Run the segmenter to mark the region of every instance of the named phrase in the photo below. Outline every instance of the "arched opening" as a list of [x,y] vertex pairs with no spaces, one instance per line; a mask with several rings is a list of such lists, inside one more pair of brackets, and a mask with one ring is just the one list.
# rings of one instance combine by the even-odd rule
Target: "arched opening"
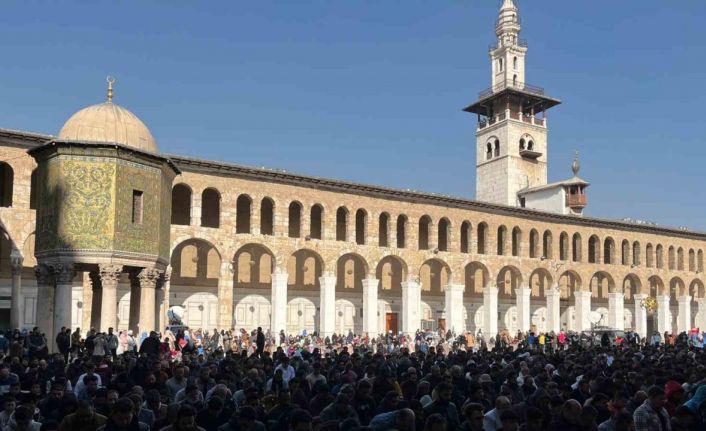
[[679,247],[677,251],[677,269],[681,271],[685,270],[684,269],[684,251],[682,247]]
[[524,138],[521,138],[519,142],[519,147],[520,151],[522,151],[526,149],[526,143]]
[[696,271],[696,255],[694,250],[690,249],[688,253],[688,269],[691,273]]
[[469,253],[471,248],[470,244],[472,232],[471,223],[465,220],[461,225],[460,238],[460,253]]
[[589,236],[588,249],[588,263],[600,263],[600,239],[595,235]]
[[288,282],[288,288],[296,290],[320,290],[320,283],[319,279],[323,273],[323,260],[319,254],[309,249],[301,249],[296,251],[291,255],[287,264]]
[[421,291],[422,295],[442,295],[450,277],[450,269],[446,263],[438,259],[429,259],[422,264],[420,268],[419,275],[421,286]]
[[582,262],[582,247],[581,238],[580,234],[575,233],[572,239],[572,260],[575,262]]
[[[607,273],[602,271],[594,274],[590,282],[591,297],[593,302],[607,302],[609,293],[614,291],[615,285],[613,278]],[[607,324],[607,321],[602,324]]]
[[299,202],[294,201],[290,203],[288,211],[288,236],[291,238],[301,238],[302,233],[301,230],[302,206]]
[[697,254],[697,271],[702,272],[704,271],[704,261],[703,250],[699,250]]
[[553,254],[552,245],[553,237],[551,231],[547,230],[543,233],[542,256],[548,259],[553,259]]
[[498,63],[499,71],[502,72],[504,68],[503,62],[503,58],[499,58],[498,61]]
[[522,278],[521,271],[517,268],[513,266],[504,266],[499,272],[497,278],[497,285],[499,298],[509,299],[514,298],[516,289],[519,288],[522,282]]
[[637,241],[633,243],[632,248],[632,265],[636,267],[640,265],[641,264],[641,260],[640,245]]
[[486,160],[488,160],[492,159],[493,153],[493,147],[491,143],[489,143],[491,142],[487,143],[486,158]]
[[675,250],[673,246],[670,246],[668,250],[668,269],[671,270],[675,270],[676,268],[676,255]]
[[604,242],[604,253],[603,260],[604,264],[614,264],[615,254],[615,242],[613,238],[607,237]]
[[539,268],[534,270],[530,276],[530,282],[531,298],[538,299],[542,299],[546,298],[545,293],[548,289],[552,287],[553,280],[551,275],[548,270],[543,268]]
[[8,164],[4,162],[0,162],[0,207],[11,207],[13,202],[14,173],[13,168]]
[[564,261],[568,260],[569,241],[568,234],[564,232],[563,231],[560,235],[560,241],[559,248],[560,260]]
[[532,258],[537,258],[538,256],[539,235],[536,229],[532,229],[530,232],[529,241],[529,257]]
[[630,264],[630,248],[629,241],[627,240],[623,240],[622,243],[621,247],[622,251],[622,256],[621,263],[626,266]]
[[512,231],[512,239],[511,250],[512,256],[516,257],[520,257],[521,253],[522,245],[522,235],[521,231],[519,227],[514,227]]
[[389,247],[389,231],[390,217],[388,213],[384,212],[380,214],[379,219],[378,233],[379,239],[379,247]]
[[201,224],[202,227],[218,228],[220,225],[220,193],[216,190],[212,188],[207,188],[202,193],[202,201]]
[[429,250],[429,234],[431,223],[431,218],[425,215],[419,219],[418,234],[418,250]]
[[634,274],[628,274],[623,281],[623,293],[626,301],[634,301],[634,295],[640,293],[642,289],[640,278]]
[[706,298],[706,291],[704,285],[702,281],[698,279],[694,279],[690,284],[689,291],[693,299],[697,300],[699,299]]
[[336,275],[337,277],[336,290],[349,292],[356,290],[362,292],[362,281],[366,276],[368,272],[368,265],[364,258],[356,254],[349,253],[342,256],[338,259]]
[[482,297],[484,289],[488,286],[489,278],[490,278],[489,271],[486,266],[479,262],[469,262],[464,269],[464,278],[465,290],[464,296],[471,297]]
[[240,195],[236,202],[236,233],[247,234],[251,233],[251,211],[252,201],[250,197],[246,195]]
[[356,212],[356,243],[359,245],[364,245],[366,242],[366,237],[367,215],[366,211],[362,209],[358,209]]
[[378,264],[376,270],[376,277],[380,282],[380,289],[384,291],[389,291],[393,290],[398,292],[401,291],[401,284],[406,278],[407,271],[406,268],[406,264],[399,257],[393,256],[385,256]]
[[348,210],[344,207],[338,207],[336,214],[336,241],[347,241],[347,228]]
[[443,218],[439,221],[437,235],[438,236],[437,247],[439,251],[444,251],[444,252],[448,251],[448,239],[450,227],[450,223],[447,218]]
[[651,276],[648,280],[649,291],[648,295],[652,297],[662,296],[663,295],[668,294],[668,292],[665,288],[664,284],[661,278],[657,276]]
[[649,269],[654,267],[654,248],[652,244],[648,243],[646,246],[646,254],[645,259],[646,265]]
[[487,233],[488,227],[485,222],[481,222],[478,226],[477,231],[477,250],[478,254],[486,254],[487,252],[486,248],[487,240]]
[[670,291],[671,301],[676,302],[677,298],[687,295],[686,287],[684,282],[680,277],[675,277],[670,280]]
[[260,233],[263,235],[273,235],[274,231],[274,203],[272,199],[268,198],[264,198],[261,202],[260,215]]
[[513,69],[517,70],[518,64],[518,60],[516,56],[514,57],[513,58]]
[[216,280],[210,285],[215,285],[219,277],[220,265],[220,257],[215,248],[208,242],[198,239],[192,239],[183,242],[176,247],[172,254],[171,264],[173,269],[172,274],[172,281],[180,284],[195,285],[198,278],[202,281],[209,279]]
[[238,249],[234,255],[233,262],[233,273],[234,289],[250,288],[267,289],[271,288],[271,275],[274,271],[274,256],[270,250],[263,245],[251,243],[245,245]]
[[31,174],[30,183],[30,209],[37,209],[37,202],[39,190],[38,187],[38,171],[35,167]]
[[500,144],[499,140],[496,139],[494,143],[494,156],[497,157],[500,155]]
[[396,238],[397,248],[402,249],[406,247],[406,231],[407,217],[404,215],[399,215],[397,219],[396,228]]
[[320,204],[316,204],[311,207],[310,216],[310,232],[309,237],[312,239],[322,239],[323,225],[323,208]]
[[507,228],[501,225],[498,229],[497,234],[497,255],[506,255],[507,232]]
[[516,88],[517,84],[517,76],[515,73],[513,76],[513,86],[515,86]]
[[663,258],[663,249],[662,245],[658,244],[656,247],[655,252],[655,260],[656,268],[659,269],[663,269],[664,265]]
[[176,184],[172,190],[171,215],[171,224],[176,225],[190,225],[191,199],[192,192],[189,186],[185,184]]
[[581,280],[577,273],[569,270],[564,272],[559,278],[559,282],[558,282],[560,293],[560,299],[563,301],[568,301],[573,298],[575,292],[581,290]]

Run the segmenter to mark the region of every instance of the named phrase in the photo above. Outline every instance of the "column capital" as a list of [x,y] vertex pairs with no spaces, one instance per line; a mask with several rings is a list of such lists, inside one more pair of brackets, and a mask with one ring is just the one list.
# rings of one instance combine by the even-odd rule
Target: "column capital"
[[53,273],[57,284],[67,284],[71,283],[76,274],[75,269],[73,264],[55,264],[50,266]]
[[521,296],[519,295],[526,296],[530,296],[531,292],[531,289],[528,287],[520,287],[515,290],[517,296]]
[[493,295],[497,296],[499,291],[498,287],[492,286],[488,286],[483,289],[483,294],[486,295]]
[[287,272],[277,271],[277,270],[271,274],[271,279],[273,283],[276,282],[281,282],[283,279],[285,283],[286,283],[288,279],[288,274]]
[[685,295],[677,298],[679,303],[685,302],[688,303],[691,301],[692,297],[687,295]]
[[575,290],[574,295],[576,298],[577,299],[581,298],[582,299],[586,299],[591,298],[591,292],[585,291],[576,291]]
[[329,272],[325,272],[322,276],[319,277],[319,281],[321,285],[327,284],[328,285],[333,284],[334,286],[336,281],[336,277],[333,273]]
[[161,275],[162,271],[158,270],[155,268],[144,268],[138,273],[137,277],[140,283],[140,287],[147,288],[155,288],[156,284],[159,279]]
[[648,296],[647,294],[639,293],[633,295],[634,300],[639,301],[646,299]]
[[362,280],[363,289],[364,288],[375,288],[377,289],[379,285],[379,280],[374,278],[367,278]]
[[10,255],[11,270],[13,276],[20,275],[22,270],[23,264],[24,259],[21,253],[17,249],[13,249]]
[[105,264],[98,264],[99,272],[102,284],[105,285],[106,283],[116,285],[118,281],[123,269],[123,265]]
[[404,291],[404,289],[408,289],[421,288],[421,284],[420,283],[415,281],[410,280],[401,283],[401,287]]
[[608,294],[609,298],[620,298],[624,297],[624,295],[623,293],[615,292],[611,292]]
[[465,285],[461,284],[448,284],[444,286],[444,289],[447,291],[455,292],[453,291],[459,291],[463,292],[464,288],[465,290]]
[[34,266],[35,276],[39,285],[48,285],[53,284],[53,272],[50,267],[46,264],[39,264]]

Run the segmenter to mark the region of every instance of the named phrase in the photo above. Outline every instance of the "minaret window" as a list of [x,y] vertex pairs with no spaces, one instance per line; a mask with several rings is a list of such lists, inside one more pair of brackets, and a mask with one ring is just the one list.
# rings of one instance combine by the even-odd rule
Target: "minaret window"
[[499,60],[499,71],[502,72],[503,70],[503,60],[501,57]]
[[517,57],[514,57],[513,60],[513,69],[516,70],[517,70],[517,65],[518,61]]
[[521,152],[523,150],[525,150],[525,141],[524,139],[520,139],[520,144],[519,144]]
[[517,86],[517,75],[515,75],[517,74],[513,75],[513,86]]
[[494,156],[497,157],[500,155],[500,147],[499,140],[496,139],[495,142],[494,152]]
[[493,151],[491,142],[487,144],[487,148],[486,159],[489,160],[492,158]]

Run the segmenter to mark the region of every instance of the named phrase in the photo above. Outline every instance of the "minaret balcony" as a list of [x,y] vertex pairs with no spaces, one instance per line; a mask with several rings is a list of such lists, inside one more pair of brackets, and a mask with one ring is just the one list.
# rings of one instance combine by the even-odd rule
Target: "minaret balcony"
[[584,194],[567,194],[566,197],[566,207],[579,207],[584,208],[587,204],[587,196]]
[[521,121],[525,123],[535,125],[535,126],[546,127],[546,122],[544,118],[538,118],[534,116],[514,111],[510,111],[508,116],[508,111],[504,111],[499,114],[489,117],[484,118],[479,121],[477,130],[480,130],[506,120],[509,119],[517,121]]

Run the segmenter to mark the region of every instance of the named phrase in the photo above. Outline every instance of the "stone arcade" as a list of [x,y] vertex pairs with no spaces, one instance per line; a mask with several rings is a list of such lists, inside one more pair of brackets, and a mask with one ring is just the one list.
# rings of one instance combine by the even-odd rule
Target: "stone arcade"
[[[37,325],[51,335],[61,326],[130,329],[141,332],[164,327],[169,305],[184,305],[186,324],[207,329],[256,328],[297,333],[305,329],[322,333],[402,331],[441,327],[471,331],[589,329],[591,310],[603,315],[602,324],[646,332],[706,327],[704,260],[706,234],[645,224],[583,217],[588,183],[580,178],[577,159],[570,180],[547,182],[548,135],[547,110],[561,103],[525,81],[527,42],[520,39],[520,17],[512,0],[504,0],[496,26],[497,44],[491,48],[492,86],[465,110],[477,115],[477,201],[292,174],[159,153],[151,133],[136,116],[112,102],[112,83],[107,102],[81,110],[67,121],[57,137],[0,129],[0,296],[0,324],[27,328]],[[641,304],[647,296],[658,299],[658,311],[650,315]]]

